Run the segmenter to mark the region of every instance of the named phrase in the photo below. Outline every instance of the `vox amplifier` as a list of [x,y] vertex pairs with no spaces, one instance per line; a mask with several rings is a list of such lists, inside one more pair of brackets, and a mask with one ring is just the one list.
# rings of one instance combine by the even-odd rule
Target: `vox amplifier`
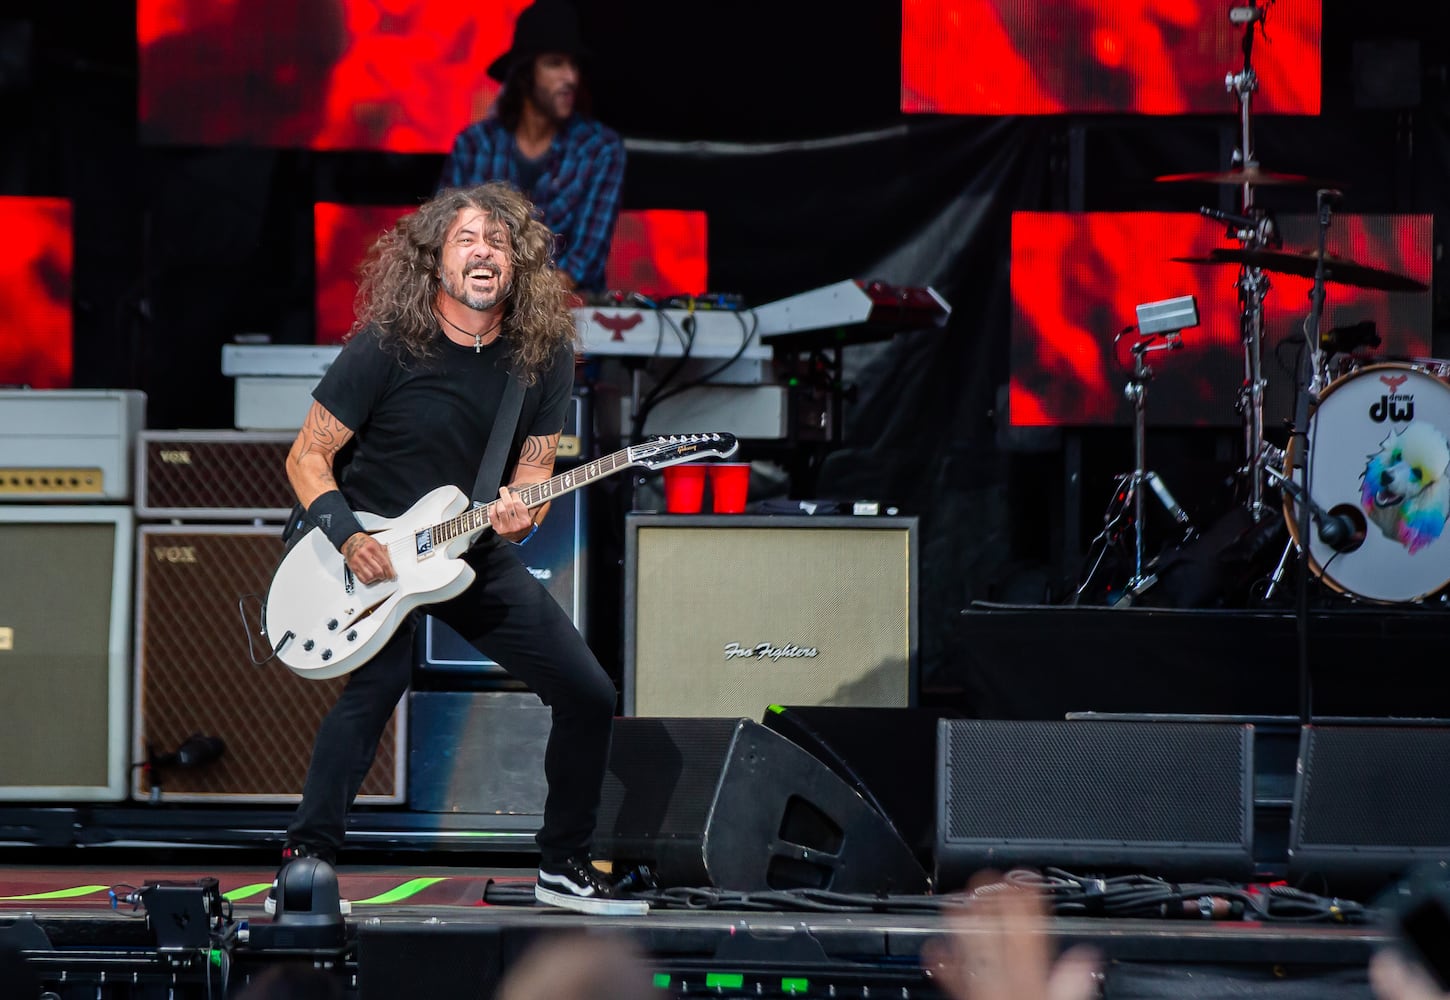
[[286,457],[296,434],[286,432],[191,431],[151,431],[140,433],[137,451],[137,513],[140,518],[221,521],[285,520],[296,499],[284,470]]
[[[254,664],[267,655],[266,643],[245,626],[237,605],[246,595],[264,596],[283,549],[278,526],[210,525],[143,525],[138,532],[134,705],[134,759],[141,762],[167,758],[196,736],[219,751],[215,759],[193,766],[135,769],[132,790],[134,798],[184,802],[292,802],[300,798],[316,730],[347,678],[320,681],[298,676],[278,662]],[[385,731],[376,758],[362,785],[359,802],[396,803],[404,801],[406,708],[400,707]]]

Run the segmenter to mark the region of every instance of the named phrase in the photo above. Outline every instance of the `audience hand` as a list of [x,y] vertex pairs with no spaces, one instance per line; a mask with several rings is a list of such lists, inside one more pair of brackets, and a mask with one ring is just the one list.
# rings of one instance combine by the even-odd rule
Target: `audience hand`
[[1044,902],[1036,891],[1004,884],[994,873],[984,872],[973,878],[968,888],[971,903],[947,915],[949,934],[928,944],[923,953],[923,963],[937,978],[946,993],[956,1000],[1091,1000],[1099,995],[1101,960],[1091,948],[1073,947],[1054,962]]
[[1430,974],[1418,963],[1406,957],[1396,950],[1387,948],[1375,953],[1369,965],[1369,979],[1372,991],[1378,1000],[1450,1000],[1450,995],[1441,990]]

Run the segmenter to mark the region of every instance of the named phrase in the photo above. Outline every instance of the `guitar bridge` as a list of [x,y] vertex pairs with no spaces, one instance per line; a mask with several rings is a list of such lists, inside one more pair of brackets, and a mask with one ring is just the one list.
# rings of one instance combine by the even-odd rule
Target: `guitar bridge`
[[343,572],[344,570],[344,581],[345,593],[350,596],[354,594],[355,590],[355,580],[354,575],[347,564],[344,563]]

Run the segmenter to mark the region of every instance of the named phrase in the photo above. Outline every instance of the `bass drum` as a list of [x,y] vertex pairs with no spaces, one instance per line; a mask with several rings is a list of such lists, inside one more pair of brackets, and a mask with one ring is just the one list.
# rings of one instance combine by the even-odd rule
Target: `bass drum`
[[[1333,588],[1352,596],[1377,603],[1412,603],[1437,594],[1450,584],[1450,540],[1445,529],[1450,515],[1450,386],[1423,364],[1387,363],[1364,366],[1330,383],[1311,415],[1308,437],[1308,489],[1313,500],[1324,510],[1364,519],[1364,540],[1350,551],[1337,552],[1321,540],[1316,527],[1309,532],[1309,561],[1316,575]],[[1291,535],[1299,543],[1298,505],[1285,493],[1285,513]],[[1292,444],[1285,461],[1292,469],[1294,453]]]

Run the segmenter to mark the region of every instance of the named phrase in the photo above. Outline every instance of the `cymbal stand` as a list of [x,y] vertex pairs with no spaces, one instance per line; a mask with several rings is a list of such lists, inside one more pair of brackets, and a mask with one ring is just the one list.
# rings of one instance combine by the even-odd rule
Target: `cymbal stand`
[[[1259,462],[1264,443],[1263,404],[1266,385],[1263,375],[1262,354],[1264,319],[1263,304],[1269,285],[1261,269],[1246,265],[1240,271],[1238,282],[1245,378],[1236,403],[1244,423],[1245,460],[1240,472],[1249,479],[1248,509],[1254,521],[1260,520],[1267,511],[1264,499],[1264,479]],[[1258,78],[1252,66],[1252,53],[1255,24],[1262,24],[1272,0],[1267,0],[1262,8],[1255,3],[1230,9],[1230,22],[1245,26],[1242,43],[1243,63],[1241,71],[1228,74],[1225,80],[1226,89],[1237,97],[1240,113],[1240,141],[1234,157],[1236,166],[1247,171],[1258,166],[1252,131],[1252,97],[1258,88]],[[1245,249],[1259,249],[1279,240],[1272,219],[1255,209],[1253,184],[1245,182],[1242,186],[1241,215],[1237,221],[1251,225],[1231,225],[1230,234],[1240,241]]]

